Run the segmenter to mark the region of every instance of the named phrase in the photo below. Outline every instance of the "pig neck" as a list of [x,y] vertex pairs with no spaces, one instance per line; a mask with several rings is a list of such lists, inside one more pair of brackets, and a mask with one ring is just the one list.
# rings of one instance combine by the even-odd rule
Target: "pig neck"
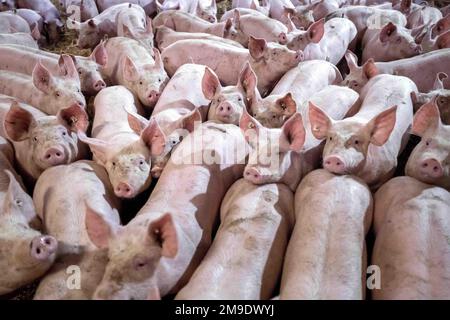
[[3,71],[1,76],[0,74],[0,92],[7,95],[14,97],[38,108],[45,107],[47,103],[48,97],[42,92],[35,87],[30,77],[25,75]]

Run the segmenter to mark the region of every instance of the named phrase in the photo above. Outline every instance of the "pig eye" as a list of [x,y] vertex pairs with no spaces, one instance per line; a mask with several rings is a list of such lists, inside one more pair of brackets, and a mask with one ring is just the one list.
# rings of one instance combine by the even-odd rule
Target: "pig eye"
[[426,146],[430,146],[431,142],[431,141],[429,138],[427,141],[426,139],[426,143],[425,141]]
[[239,96],[238,101],[241,102],[242,100],[241,96],[240,98]]
[[359,145],[359,140],[354,140],[354,144],[357,145]]
[[160,77],[158,80],[158,82],[161,82],[162,81]]
[[55,93],[56,97],[60,97],[61,96],[60,92],[56,91],[58,92]]
[[143,82],[141,81],[138,83],[141,85],[143,85]]
[[116,165],[116,162],[112,162],[113,167],[117,166]]
[[334,140],[333,139],[330,135],[329,140],[330,141]]
[[38,141],[37,137],[33,137],[33,141],[36,142]]
[[67,134],[64,130],[62,133],[63,136],[66,136]]
[[82,69],[78,70],[78,74],[81,75],[82,75],[82,70],[80,70]]
[[139,165],[143,165],[144,163],[143,159],[142,161],[141,159],[139,162]]

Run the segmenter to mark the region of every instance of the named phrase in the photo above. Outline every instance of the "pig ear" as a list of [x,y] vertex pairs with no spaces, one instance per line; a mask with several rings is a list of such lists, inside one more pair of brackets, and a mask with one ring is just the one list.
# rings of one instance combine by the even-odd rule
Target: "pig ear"
[[362,68],[363,68],[363,72],[367,79],[370,79],[375,76],[379,74],[379,71],[372,57],[369,60],[365,62]]
[[234,25],[236,29],[240,29],[240,13],[238,9],[236,9],[234,10],[233,19]]
[[152,156],[158,156],[162,154],[165,148],[166,140],[165,134],[164,134],[157,121],[153,118],[151,118],[148,125],[141,134],[141,137],[146,145],[149,147]]
[[130,81],[130,82],[135,81],[139,78],[139,74],[137,69],[134,63],[127,54],[123,59],[124,59],[123,70],[123,72],[125,80]]
[[108,143],[100,139],[87,137],[85,133],[81,131],[79,131],[78,133],[77,131],[78,138],[83,142],[89,145],[91,151],[102,164],[106,164],[107,160],[106,156],[108,147]]
[[307,31],[308,36],[310,40],[314,43],[318,43],[322,38],[324,34],[324,29],[325,19],[323,18],[311,24]]
[[189,131],[189,132],[193,132],[195,128],[195,124],[197,123],[201,123],[202,121],[202,117],[197,107],[195,109],[181,118],[182,122],[181,123],[182,128],[183,128]]
[[355,70],[353,69],[358,68],[358,59],[356,55],[352,51],[348,50],[347,51],[345,54],[345,58],[348,66],[350,70]]
[[411,133],[418,136],[422,137],[428,129],[434,129],[438,127],[441,121],[440,118],[440,114],[439,109],[435,102],[435,98],[419,108],[414,117],[412,127]]
[[96,46],[94,50],[90,56],[90,59],[97,63],[99,65],[103,67],[106,66],[106,65],[108,61],[108,55],[106,49],[104,45],[104,41],[102,41]]
[[41,36],[37,23],[35,23],[33,28],[32,26],[32,30],[31,34],[34,40],[36,40],[36,41],[40,39],[41,37]]
[[263,126],[255,119],[244,109],[239,122],[239,126],[247,141],[249,141],[251,137],[249,135],[249,131],[250,133],[255,132],[257,136],[259,133],[259,129]]
[[380,32],[379,38],[381,42],[386,42],[392,34],[396,32],[397,28],[397,26],[391,22],[388,23],[388,24],[384,26]]
[[450,14],[447,14],[446,16],[442,18],[437,22],[433,28],[433,33],[435,30],[438,34],[446,30],[450,27]]
[[292,116],[297,110],[297,106],[295,101],[293,98],[291,93],[289,92],[283,97],[278,99],[277,102],[277,106],[279,106],[282,110],[283,114],[287,116],[288,117]]
[[438,36],[436,43],[438,49],[442,49],[449,48],[450,46],[450,30]]
[[177,233],[171,214],[167,213],[161,217],[154,221],[150,222],[148,229],[148,235],[161,246],[161,256],[169,258],[173,258],[177,255],[178,249],[178,238]]
[[217,76],[212,70],[207,67],[205,67],[205,72],[202,79],[202,90],[203,94],[206,99],[211,100],[213,99],[215,95],[221,92],[221,85],[219,80]]
[[263,39],[255,38],[251,36],[249,38],[248,47],[250,54],[251,55],[253,59],[258,60],[262,58],[266,49],[267,45],[266,41]]
[[284,135],[289,143],[289,149],[295,152],[299,152],[302,150],[305,140],[305,131],[301,115],[298,113],[296,113],[286,121],[282,127],[282,131]]
[[315,138],[321,140],[326,138],[328,132],[332,125],[332,121],[330,117],[322,110],[310,101],[309,104],[309,118],[311,127],[311,131]]
[[400,9],[401,12],[404,13],[406,12],[411,8],[412,0],[401,0]]
[[151,35],[153,35],[153,29],[152,20],[151,18],[147,16],[146,19],[146,24],[145,33]]
[[89,119],[87,113],[81,108],[77,105],[73,105],[73,106],[60,110],[57,115],[58,121],[71,131],[76,132],[80,131],[82,132],[86,132],[89,125]]
[[86,203],[85,220],[85,224],[87,233],[89,238],[93,244],[97,247],[101,249],[108,248],[109,240],[114,236],[113,231],[109,223],[105,219],[102,214],[98,212],[92,208]]
[[33,70],[32,75],[33,83],[36,88],[44,93],[49,93],[51,87],[53,83],[53,78],[49,71],[42,64],[40,60],[39,60],[37,64],[35,66]]
[[154,58],[155,62],[155,66],[161,69],[162,70],[164,70],[164,66],[162,58],[159,50],[155,48],[153,48]]
[[240,74],[238,82],[238,86],[240,86],[246,94],[247,98],[248,98],[254,95],[257,85],[257,79],[256,75],[251,66],[248,60],[245,64],[243,69]]
[[[296,31],[297,29],[291,18],[291,13],[286,13],[286,10],[285,12],[286,20],[285,24],[288,30],[288,33]],[[287,8],[284,9],[292,10],[293,12],[293,9]]]
[[371,138],[370,141],[373,144],[377,146],[381,146],[385,144],[394,128],[396,121],[396,116],[397,106],[394,106],[382,112],[369,122],[368,126],[369,126]]
[[[21,197],[26,193],[23,189],[19,182],[17,181],[16,177],[12,172],[8,170],[4,170],[9,179],[9,182],[7,191],[5,199],[3,203],[3,212],[6,213],[10,213],[14,212],[11,210],[7,210],[13,207],[17,207],[16,199]],[[0,215],[2,214],[1,212]]]
[[60,70],[60,74],[63,76],[71,78],[79,81],[79,78],[78,73],[72,58],[69,55],[63,54],[59,57],[58,63]]
[[128,123],[130,127],[136,134],[140,135],[144,129],[148,126],[149,122],[148,120],[141,116],[137,114],[131,112],[126,109],[125,108],[126,113],[127,111]]
[[20,107],[17,101],[13,101],[10,108],[5,117],[4,121],[4,125],[5,131],[9,139],[13,141],[20,141],[24,140],[28,138],[28,132],[31,125],[34,121],[32,114],[26,110]]
[[443,72],[439,72],[436,76],[436,78],[433,86],[433,90],[439,90],[444,89],[444,86],[443,81],[448,78],[448,76],[447,74]]

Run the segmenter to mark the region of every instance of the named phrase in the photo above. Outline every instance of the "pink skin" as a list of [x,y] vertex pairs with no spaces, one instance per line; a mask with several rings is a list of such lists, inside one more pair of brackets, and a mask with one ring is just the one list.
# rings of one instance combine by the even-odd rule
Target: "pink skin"
[[63,11],[69,14],[73,12],[70,10],[70,6],[75,6],[79,7],[80,11],[80,15],[81,21],[82,22],[93,18],[99,14],[95,0],[59,0],[60,7],[64,10]]
[[[157,8],[156,4],[156,0],[129,0],[128,3],[131,3],[136,5],[140,5],[145,11],[147,16],[153,16],[156,12]],[[124,0],[96,0],[97,5],[99,12],[102,12],[114,5],[122,4]]]
[[415,43],[414,39],[411,34],[410,30],[404,28],[391,23],[389,23],[381,29],[373,29],[367,30],[364,36],[362,44],[363,48],[362,63],[366,62],[367,60],[371,58],[375,61],[390,61],[407,58],[420,54],[422,50],[421,46]]
[[161,51],[165,50],[165,49],[176,41],[189,39],[193,40],[197,39],[202,40],[211,40],[223,43],[240,48],[243,48],[243,46],[237,42],[232,40],[226,39],[209,34],[205,33],[201,33],[179,32],[175,31],[165,26],[161,26],[156,29],[156,33],[155,40],[156,44]]
[[[410,177],[397,177],[384,184],[375,195],[374,227],[376,235],[375,243],[371,261],[380,268],[380,273],[386,275],[381,277],[381,289],[373,292],[373,299],[392,300],[400,299],[405,300],[431,300],[446,299],[450,297],[448,273],[448,265],[450,261],[450,256],[448,251],[449,221],[448,213],[450,209],[450,194],[444,189],[427,184]],[[437,259],[438,263],[428,263]]]
[[80,83],[77,71],[70,56],[62,56],[64,72],[65,75],[61,77],[56,77],[50,73],[39,61],[34,67],[31,77],[22,74],[6,71],[0,72],[0,93],[14,97],[26,103],[35,107],[46,114],[55,115],[61,110],[73,105],[78,105],[79,108],[84,109],[86,104],[85,98],[81,93]]
[[30,28],[30,32],[36,26],[37,26],[40,33],[43,34],[44,30],[44,26],[43,18],[38,13],[33,10],[29,9],[15,9],[15,11],[8,11],[8,13],[14,13],[21,17],[22,18],[27,22]]
[[8,12],[0,12],[0,18],[2,29],[2,34],[3,32],[4,34],[5,30],[14,30],[14,32],[9,32],[12,33],[18,32],[27,33],[31,33],[31,31],[30,27],[25,19],[24,19],[20,16],[16,14]]
[[280,21],[284,18],[285,10],[283,9],[288,8],[294,9],[295,8],[291,1],[289,0],[269,0],[270,10],[270,14],[269,14],[272,18],[277,20]]
[[18,45],[23,46],[29,48],[38,49],[39,47],[36,41],[37,41],[33,36],[28,33],[15,33],[13,34],[0,34],[0,45],[10,45],[8,44],[14,45]]
[[162,55],[167,72],[172,75],[178,67],[186,63],[195,63],[205,65],[215,71],[221,81],[225,85],[233,85],[237,83],[239,74],[246,62],[248,61],[257,76],[258,82],[258,89],[263,95],[267,93],[280,78],[290,69],[296,66],[303,58],[302,53],[290,50],[283,46],[275,43],[268,43],[262,39],[255,39],[250,36],[249,45],[249,50],[232,47],[208,40],[182,40],[175,43],[165,49]]
[[144,124],[138,119],[142,118],[137,114],[143,111],[136,107],[132,93],[122,86],[116,86],[104,89],[97,95],[94,102],[95,114],[91,139],[81,134],[80,139],[89,145],[97,163],[105,167],[116,196],[123,198],[132,198],[147,189],[151,182],[150,172],[151,166],[151,156],[159,156],[163,151],[165,143],[165,137],[155,120]]
[[[388,62],[375,62],[369,60],[360,67],[357,66],[358,61],[355,55],[349,51],[345,56],[350,72],[342,83],[359,92],[370,79],[378,74],[394,74],[404,76],[413,80],[417,86],[420,92],[428,92],[433,89],[436,76],[440,71],[450,75],[450,49],[444,49],[409,58]],[[444,81],[444,88],[450,89],[449,82]]]
[[31,198],[23,189],[23,188],[16,178],[17,174],[12,170],[12,163],[9,162],[8,152],[9,144],[2,138],[0,138],[0,146],[1,150],[0,155],[2,159],[2,169],[0,174],[2,182],[0,196],[3,208],[0,217],[0,230],[2,237],[0,240],[0,265],[3,271],[0,277],[0,295],[6,294],[27,284],[42,276],[51,266],[55,259],[58,245],[57,241],[54,237],[43,235],[34,229],[39,225],[33,225],[36,215],[33,203]]
[[49,42],[55,43],[59,41],[61,32],[63,27],[63,23],[58,10],[53,4],[50,0],[35,1],[33,0],[18,0],[17,3],[19,8],[24,8],[31,9],[35,11],[40,13],[43,18],[44,22],[44,28],[49,37]]
[[[220,204],[227,190],[242,175],[244,159],[248,151],[240,149],[239,156],[236,160],[236,149],[245,147],[245,142],[238,128],[233,125],[206,123],[187,136],[172,155],[148,201],[134,219],[119,232],[111,236],[109,251],[109,261],[102,281],[95,292],[94,299],[153,299],[162,297],[171,292],[175,293],[186,283],[202,259],[211,244],[213,227],[217,221]],[[225,165],[208,164],[212,159],[196,164],[179,162],[186,155],[193,153],[191,148],[193,141],[202,141],[195,149],[205,154],[213,151],[216,156],[222,159],[231,159]],[[194,198],[196,205],[191,205]]]
[[[118,212],[120,202],[114,195],[105,170],[91,161],[79,161],[68,165],[61,165],[46,170],[38,181],[34,190],[33,199],[39,217],[44,217],[44,229],[59,242],[63,244],[59,249],[58,267],[53,268],[47,273],[38,286],[34,299],[38,300],[49,299],[91,299],[94,290],[101,279],[107,259],[105,250],[108,244],[94,240],[106,232],[119,229],[120,219]],[[72,290],[66,285],[67,277],[66,269],[75,262],[81,271],[81,288],[77,290]],[[67,189],[60,186],[69,184],[73,186],[68,197]]]
[[176,10],[186,12],[197,16],[203,20],[208,22],[213,23],[217,22],[216,13],[217,15],[217,10],[216,1],[214,0],[165,0],[162,5],[158,3],[160,2],[156,2],[159,11]]
[[413,106],[410,96],[411,92],[418,92],[415,84],[410,80],[404,77],[385,75],[380,75],[373,78],[364,88],[360,96],[364,100],[360,109],[353,117],[338,121],[331,120],[320,108],[312,106],[309,111],[312,132],[317,139],[326,139],[323,155],[323,162],[324,168],[333,173],[340,174],[352,174],[361,178],[370,186],[375,189],[382,183],[391,177],[397,164],[397,157],[406,143],[408,136],[408,128],[412,121]]
[[240,117],[246,108],[250,97],[259,96],[259,94],[256,90],[257,81],[256,76],[248,63],[247,63],[242,70],[237,84],[233,86],[222,87],[216,74],[208,68],[205,68],[205,72],[202,81],[202,88],[203,94],[210,102],[208,116],[208,120],[214,120],[220,123],[225,123],[238,125]]
[[450,150],[449,138],[450,136],[450,125],[442,124],[438,107],[434,100],[422,106],[417,112],[414,117],[412,128],[412,133],[421,137],[420,143],[415,147],[408,160],[405,171],[406,174],[425,183],[436,185],[449,190],[450,188],[450,166],[447,160],[449,158]]
[[15,148],[15,156],[19,166],[26,176],[35,181],[45,169],[56,165],[67,164],[82,159],[87,156],[87,150],[83,144],[79,142],[76,133],[78,130],[85,131],[88,125],[88,116],[83,110],[76,106],[61,110],[57,116],[48,116],[33,107],[23,104],[20,105],[11,98],[4,96],[0,96],[0,120],[2,124],[1,134],[9,139]]
[[450,14],[449,14],[434,24],[428,26],[417,28],[414,32],[416,42],[421,44],[424,52],[429,52],[434,50],[441,49],[445,46],[445,42],[447,42],[443,40],[447,37],[439,37],[449,31],[450,31]]
[[[66,73],[64,65],[67,62],[60,56],[43,50],[26,48],[22,46],[9,45],[0,47],[0,54],[9,58],[0,62],[0,68],[4,69],[8,68],[8,70],[25,74],[32,75],[36,63],[40,60],[42,64],[53,74],[60,74],[64,75]],[[94,50],[90,57],[71,56],[80,80],[82,92],[87,95],[92,95],[106,87],[106,85],[99,71],[99,69],[106,59],[106,52],[102,44],[99,44]],[[27,60],[27,64],[22,62]]]
[[304,52],[305,60],[310,60],[319,59],[328,61],[336,65],[343,57],[349,45],[358,33],[353,23],[347,19],[339,18],[334,18],[326,22],[322,19],[314,23],[305,31],[296,30],[285,37],[290,38],[287,47],[292,50],[301,50]]
[[242,9],[250,9],[256,11],[265,15],[265,16],[269,16],[270,6],[270,4],[268,0],[263,0],[261,4],[258,0],[233,0],[232,3],[232,8],[235,9],[235,8]]
[[289,27],[290,24],[296,28],[303,30],[307,29],[315,20],[313,16],[313,12],[310,8],[315,6],[313,5],[307,5],[303,6],[298,6],[295,8],[285,8],[284,17],[281,21]]
[[[150,51],[153,49],[153,33],[152,20],[148,17],[146,17],[145,13],[139,6],[133,9],[135,10],[125,10],[121,12],[117,15],[117,35],[131,38],[136,40]],[[135,9],[139,7],[139,11]]]
[[424,6],[417,9],[411,11],[407,16],[407,28],[412,29],[418,27],[422,25],[428,25],[433,24],[440,20],[443,16],[439,9],[429,6]]
[[107,61],[102,69],[102,73],[105,78],[109,80],[110,84],[118,84],[127,87],[139,100],[145,107],[153,108],[157,102],[166,84],[169,79],[164,69],[164,66],[158,50],[154,49],[150,52],[135,40],[123,37],[117,37],[106,41],[105,45]]
[[[292,191],[282,184],[270,184],[262,186],[256,186],[241,178],[227,192],[221,206],[221,224],[212,244],[205,257],[185,287],[177,294],[176,299],[202,299],[206,300],[219,299],[267,299],[271,298],[281,272],[284,254],[287,244],[289,235],[294,223],[293,196]],[[217,268],[226,265],[230,268]]]
[[312,172],[303,179],[295,194],[295,207],[296,223],[286,252],[281,282],[280,295],[280,300],[319,300],[323,299],[332,300],[364,300],[366,284],[365,278],[360,276],[366,272],[367,260],[365,237],[370,228],[372,220],[372,198],[369,188],[359,179],[352,176],[337,176],[321,169]]

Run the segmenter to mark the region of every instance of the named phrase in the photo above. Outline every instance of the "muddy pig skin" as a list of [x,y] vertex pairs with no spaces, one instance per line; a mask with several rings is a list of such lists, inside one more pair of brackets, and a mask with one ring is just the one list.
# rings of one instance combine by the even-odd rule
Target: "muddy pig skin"
[[210,249],[186,286],[177,294],[176,299],[230,299],[255,300],[271,298],[280,275],[284,255],[291,229],[294,223],[293,200],[293,193],[284,184],[270,184],[257,186],[241,178],[228,191],[221,205],[221,223]]
[[448,214],[450,210],[450,193],[442,188],[426,184],[410,177],[397,177],[384,184],[375,195],[374,228],[376,238],[372,258],[372,264],[379,266],[381,274],[381,289],[372,291],[372,298],[377,299],[411,299],[415,300],[430,299],[450,299],[450,254],[448,248],[448,240],[450,236],[450,218]]
[[[67,165],[62,165],[48,169],[42,174],[35,187],[33,198],[38,215],[43,221],[45,230],[59,241],[58,258],[53,266],[39,284],[34,299],[38,300],[85,299],[90,299],[103,274],[107,259],[107,242],[97,241],[100,236],[110,233],[119,228],[120,220],[118,212],[119,202],[115,197],[106,172],[102,167],[91,161],[80,161]],[[80,272],[80,287],[67,285],[71,283],[69,277],[73,272],[70,266],[78,267]],[[70,190],[61,188],[61,184],[72,185]]]
[[37,229],[40,225],[40,221],[37,217],[32,199],[24,190],[19,177],[13,168],[14,151],[11,145],[4,138],[0,136],[0,203],[3,208],[0,213],[0,267],[2,271],[0,275],[0,295],[6,294],[42,276],[51,266],[55,258],[58,245],[57,241],[54,237],[41,234]]
[[232,184],[242,176],[247,150],[245,141],[237,126],[205,122],[182,142],[172,155],[148,201],[135,218],[110,240],[109,262],[103,279],[96,291],[94,298],[101,299],[157,299],[169,293],[175,293],[186,284],[190,277],[202,260],[212,241],[213,226],[217,223],[220,204],[226,192]]
[[322,169],[312,172],[303,179],[295,194],[295,207],[296,223],[287,249],[283,271],[280,293],[280,299],[363,299],[365,295],[365,283],[362,279],[366,272],[367,259],[365,237],[370,227],[372,220],[372,196],[366,184],[359,179],[351,176],[336,176]]

